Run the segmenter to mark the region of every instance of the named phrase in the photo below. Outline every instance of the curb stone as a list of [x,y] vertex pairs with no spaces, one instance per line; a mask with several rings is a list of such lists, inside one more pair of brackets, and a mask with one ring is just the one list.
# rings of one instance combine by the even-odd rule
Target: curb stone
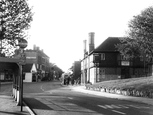
[[30,108],[23,100],[23,104],[29,112],[30,114],[31,115],[36,115],[32,109],[30,109]]

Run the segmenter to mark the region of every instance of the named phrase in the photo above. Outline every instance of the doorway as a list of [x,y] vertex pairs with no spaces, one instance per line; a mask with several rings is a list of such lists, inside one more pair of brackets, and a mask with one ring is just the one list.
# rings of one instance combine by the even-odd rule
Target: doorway
[[127,67],[123,67],[125,68],[121,68],[121,79],[125,79],[130,78],[130,71],[128,70],[131,70]]

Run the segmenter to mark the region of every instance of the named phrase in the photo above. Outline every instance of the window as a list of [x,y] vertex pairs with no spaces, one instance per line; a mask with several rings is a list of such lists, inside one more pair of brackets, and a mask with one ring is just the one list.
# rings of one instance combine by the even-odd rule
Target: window
[[123,55],[121,55],[121,60],[128,60],[128,57],[127,57]]
[[101,60],[105,60],[105,53],[101,53]]

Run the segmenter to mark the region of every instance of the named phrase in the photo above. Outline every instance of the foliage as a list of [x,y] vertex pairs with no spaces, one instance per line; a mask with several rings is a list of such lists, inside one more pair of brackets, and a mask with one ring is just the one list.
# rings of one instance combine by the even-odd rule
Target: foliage
[[31,12],[31,8],[29,6],[27,2],[27,0],[0,0],[0,33],[1,47],[5,53],[7,55],[11,55],[14,51],[13,49],[15,48],[16,50],[17,46],[18,40],[23,38],[27,37],[26,31],[30,28],[30,23],[32,20],[33,13]]
[[128,30],[126,38],[121,40],[121,44],[118,44],[117,46],[119,50],[122,54],[127,55],[131,57],[137,57],[135,56],[146,58],[148,60],[152,58],[153,56],[153,7],[149,7],[142,11],[141,14],[138,15],[133,17],[133,19],[129,22],[128,27],[129,25],[129,30]]

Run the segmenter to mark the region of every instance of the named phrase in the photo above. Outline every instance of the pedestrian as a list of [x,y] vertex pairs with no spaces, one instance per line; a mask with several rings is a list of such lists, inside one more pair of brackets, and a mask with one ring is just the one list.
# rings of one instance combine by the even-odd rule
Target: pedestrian
[[69,86],[70,78],[68,75],[67,82],[67,86],[68,84]]
[[71,80],[71,84],[74,85],[74,80],[72,76]]
[[67,85],[67,78],[64,78],[64,85]]

